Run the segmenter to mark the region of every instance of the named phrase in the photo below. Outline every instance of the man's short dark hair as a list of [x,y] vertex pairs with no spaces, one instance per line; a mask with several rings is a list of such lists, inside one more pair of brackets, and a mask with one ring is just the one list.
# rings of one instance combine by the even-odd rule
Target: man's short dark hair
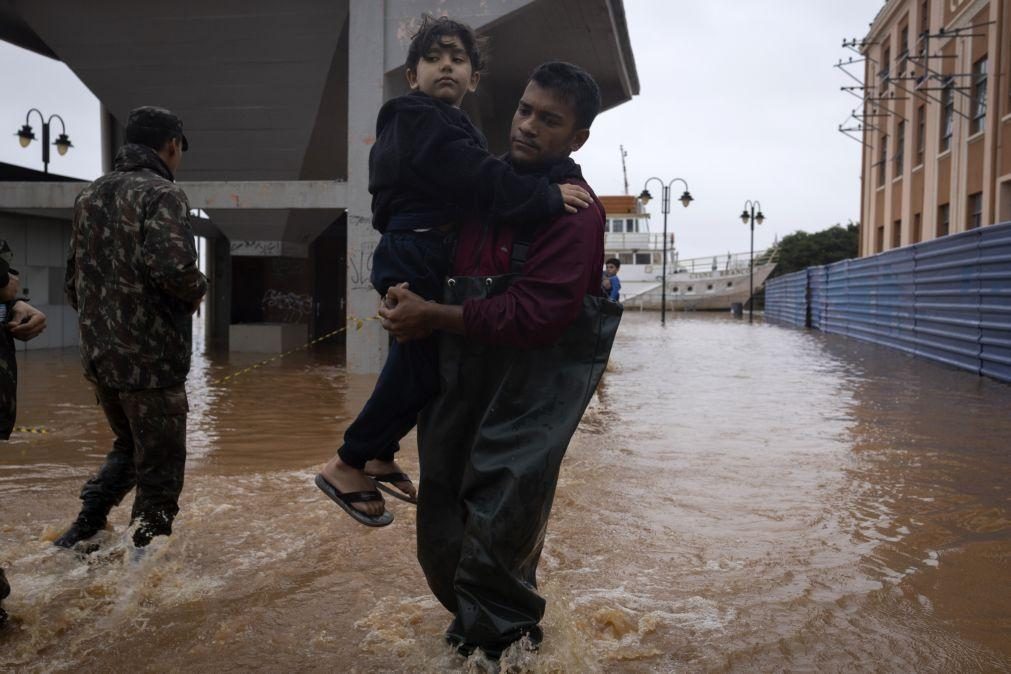
[[605,265],[613,265],[617,268],[620,268],[621,264],[620,260],[617,258],[611,258],[606,260]]
[[537,67],[530,76],[530,80],[542,87],[554,91],[564,100],[572,105],[576,114],[576,125],[578,129],[589,128],[601,109],[601,98],[599,86],[588,72],[576,65],[560,61],[545,62]]
[[470,26],[444,16],[438,17],[423,13],[421,25],[418,30],[412,37],[408,50],[405,65],[408,70],[416,71],[419,62],[426,52],[437,44],[441,44],[445,38],[458,38],[468,55],[473,72],[481,72],[484,67],[484,61],[481,53],[484,42]]

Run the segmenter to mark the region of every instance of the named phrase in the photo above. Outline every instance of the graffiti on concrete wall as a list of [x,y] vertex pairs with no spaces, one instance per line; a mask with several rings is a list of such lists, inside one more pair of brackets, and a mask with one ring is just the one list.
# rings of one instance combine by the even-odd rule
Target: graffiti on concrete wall
[[282,322],[289,323],[304,323],[312,313],[312,296],[290,292],[283,292],[276,290],[270,289],[265,292],[262,302],[265,311],[281,318]]
[[230,251],[232,255],[237,256],[271,257],[276,256],[280,256],[282,252],[282,241],[246,240],[236,240],[230,242]]
[[[360,242],[357,250],[348,250],[348,282],[350,290],[372,290],[372,285],[370,279],[372,264],[372,256],[378,241],[370,237]],[[348,215],[349,231],[354,227],[371,227],[371,218]]]

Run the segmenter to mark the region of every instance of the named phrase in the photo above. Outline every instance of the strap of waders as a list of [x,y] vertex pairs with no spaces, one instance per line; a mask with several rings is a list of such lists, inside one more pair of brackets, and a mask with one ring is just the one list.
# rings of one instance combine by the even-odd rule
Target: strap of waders
[[517,227],[512,247],[510,259],[510,272],[514,274],[520,274],[529,254],[530,249],[536,228],[534,225],[528,223],[521,226]]

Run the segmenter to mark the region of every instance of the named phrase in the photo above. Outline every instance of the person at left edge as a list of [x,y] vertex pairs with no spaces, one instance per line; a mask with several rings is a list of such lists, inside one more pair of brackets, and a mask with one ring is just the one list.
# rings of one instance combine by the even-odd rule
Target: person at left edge
[[[14,338],[25,342],[38,336],[46,328],[46,318],[44,314],[27,303],[23,298],[19,298],[20,285],[18,271],[9,267],[13,254],[7,242],[0,239],[0,327],[0,370],[0,439],[7,440],[14,430],[16,416],[17,368]],[[0,567],[0,628],[7,622],[7,614],[2,607],[2,602],[10,593],[10,587],[3,571]]]
[[198,268],[186,194],[173,181],[188,145],[180,119],[166,108],[140,107],[130,113],[126,127],[126,143],[116,154],[113,170],[86,187],[76,200],[65,287],[70,304],[79,312],[82,366],[116,438],[101,470],[81,488],[82,509],[72,526],[53,543],[69,548],[104,529],[109,511],[133,488],[137,488],[131,516],[134,545],[144,548],[154,536],[171,534],[183,482],[186,455],[185,434],[188,406],[185,383],[190,366],[192,316],[207,290],[207,280]]
[[13,431],[16,419],[17,366],[14,340],[27,341],[38,336],[46,328],[46,318],[44,314],[30,305],[25,298],[19,297],[21,289],[18,271],[10,267],[13,255],[7,241],[0,239],[0,327],[0,391],[0,440],[7,440]]

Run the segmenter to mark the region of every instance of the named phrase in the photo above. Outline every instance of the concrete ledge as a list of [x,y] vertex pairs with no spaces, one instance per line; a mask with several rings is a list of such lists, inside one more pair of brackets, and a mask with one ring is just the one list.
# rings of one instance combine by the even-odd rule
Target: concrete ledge
[[233,352],[266,353],[280,353],[291,350],[304,345],[308,340],[308,324],[255,323],[253,324],[230,324],[229,339],[229,350]]
[[[180,182],[179,186],[185,191],[192,207],[202,209],[243,209],[264,210],[287,209],[345,209],[347,201],[347,184],[342,181],[216,181]],[[89,182],[0,182],[0,209],[20,210],[37,209],[71,209],[77,196]]]

